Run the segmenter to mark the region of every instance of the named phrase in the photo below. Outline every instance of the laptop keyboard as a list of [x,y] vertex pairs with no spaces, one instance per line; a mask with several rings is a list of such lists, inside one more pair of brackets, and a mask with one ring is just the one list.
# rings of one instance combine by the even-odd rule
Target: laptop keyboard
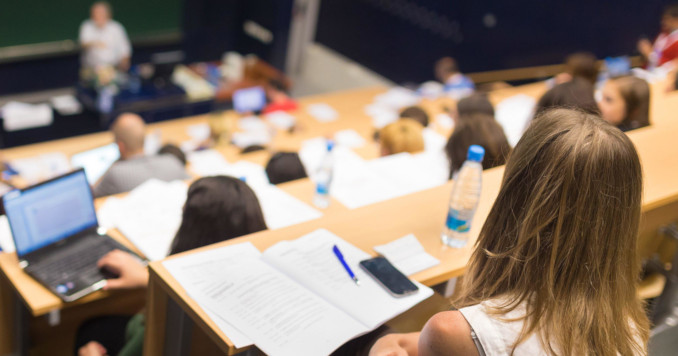
[[66,250],[57,252],[48,259],[33,267],[32,271],[46,283],[53,286],[78,280],[93,283],[103,278],[97,265],[98,260],[116,247],[105,238],[96,237],[81,240],[78,244],[71,246]]

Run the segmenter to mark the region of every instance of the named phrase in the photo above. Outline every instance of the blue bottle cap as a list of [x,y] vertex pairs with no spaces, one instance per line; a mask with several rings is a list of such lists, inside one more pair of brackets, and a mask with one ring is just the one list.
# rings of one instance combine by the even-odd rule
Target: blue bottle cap
[[333,150],[335,144],[333,140],[327,140],[326,145],[327,143],[327,151],[329,152]]
[[471,145],[468,150],[467,159],[468,160],[478,162],[482,162],[483,158],[484,158],[485,150],[482,146],[478,145]]

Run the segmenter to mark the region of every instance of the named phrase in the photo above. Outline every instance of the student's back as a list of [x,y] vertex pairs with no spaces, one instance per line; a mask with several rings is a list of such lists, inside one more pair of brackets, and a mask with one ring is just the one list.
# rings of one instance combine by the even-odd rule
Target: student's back
[[126,192],[130,191],[143,183],[147,180],[153,178],[165,181],[180,180],[188,179],[189,177],[180,161],[174,156],[167,154],[160,154],[162,155],[143,156],[114,163],[105,174],[94,190],[94,195],[98,197]]
[[637,254],[637,236],[640,218],[642,179],[640,161],[632,143],[627,136],[598,117],[579,111],[558,109],[544,112],[532,123],[514,149],[506,165],[500,190],[480,232],[458,296],[452,304],[460,310],[439,313],[429,320],[421,333],[389,336],[377,341],[371,355],[396,354],[396,350],[418,350],[420,355],[521,355],[594,355],[609,356],[646,354],[649,324],[637,292],[640,267]]

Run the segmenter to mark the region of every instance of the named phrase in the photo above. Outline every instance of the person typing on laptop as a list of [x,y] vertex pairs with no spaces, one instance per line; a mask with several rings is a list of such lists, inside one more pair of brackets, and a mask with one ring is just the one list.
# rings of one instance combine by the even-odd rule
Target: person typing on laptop
[[[222,176],[199,178],[189,187],[181,224],[172,244],[170,254],[175,254],[222,241],[267,229],[259,202],[255,194],[247,184],[237,178]],[[141,355],[143,347],[144,325],[144,318],[141,312],[131,318],[124,316],[107,316],[90,320],[80,327],[76,342],[76,348],[81,356],[120,355]],[[98,266],[108,270],[119,276],[107,280],[103,288],[107,290],[145,288],[148,283],[148,269],[127,252],[113,251],[99,259]]]
[[94,196],[98,197],[126,192],[135,188],[149,179],[154,178],[166,181],[189,179],[189,177],[181,163],[175,158],[168,155],[146,155],[144,151],[145,130],[145,124],[142,118],[135,114],[126,113],[119,116],[112,125],[111,129],[120,153],[120,159],[111,166],[94,188]]

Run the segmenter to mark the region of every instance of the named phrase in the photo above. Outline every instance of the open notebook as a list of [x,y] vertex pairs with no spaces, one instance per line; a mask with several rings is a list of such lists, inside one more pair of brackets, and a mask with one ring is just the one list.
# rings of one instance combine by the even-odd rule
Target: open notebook
[[[213,319],[237,347],[245,346],[248,339],[268,355],[296,355],[300,354],[319,355],[329,354],[347,341],[372,330],[431,296],[434,291],[418,283],[419,292],[403,298],[392,297],[359,267],[359,262],[371,256],[326,230],[320,229],[293,241],[282,241],[261,253],[249,242],[192,254],[162,263],[187,292]],[[332,252],[332,248],[335,244],[340,248],[346,260],[361,282],[359,286],[353,282]]]

